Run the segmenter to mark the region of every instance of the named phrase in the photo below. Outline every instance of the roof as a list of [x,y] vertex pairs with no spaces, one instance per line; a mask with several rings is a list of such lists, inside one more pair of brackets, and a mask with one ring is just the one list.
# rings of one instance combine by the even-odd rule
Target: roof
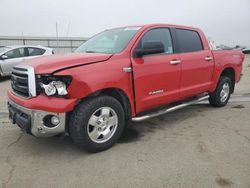
[[145,27],[143,28],[148,27],[162,27],[160,26],[165,27],[172,27],[181,28],[192,29],[199,30],[199,28],[190,26],[178,25],[173,24],[159,23],[155,23],[153,24],[147,24],[141,25],[137,25],[125,26],[128,27]]
[[38,45],[12,45],[10,46],[5,46],[5,47],[13,49],[16,48],[30,47],[36,48],[49,49],[53,49],[51,48]]

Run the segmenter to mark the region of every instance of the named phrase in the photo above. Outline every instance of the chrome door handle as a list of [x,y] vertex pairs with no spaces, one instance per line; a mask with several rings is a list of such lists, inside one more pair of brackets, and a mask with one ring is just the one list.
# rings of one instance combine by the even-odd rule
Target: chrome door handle
[[132,71],[132,67],[124,67],[123,70],[123,72],[127,73],[131,73]]
[[206,56],[205,59],[205,61],[210,61],[214,59],[210,56]]
[[180,64],[181,62],[181,60],[171,60],[169,63],[172,65]]

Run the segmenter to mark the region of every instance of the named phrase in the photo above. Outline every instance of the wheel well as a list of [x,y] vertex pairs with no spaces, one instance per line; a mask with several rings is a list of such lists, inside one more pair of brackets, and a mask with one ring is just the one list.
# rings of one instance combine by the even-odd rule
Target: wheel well
[[[101,90],[95,92],[88,96],[82,99],[82,100],[86,100],[87,98],[96,97],[100,95],[106,95],[111,96],[118,100],[121,104],[125,112],[126,122],[126,126],[128,126],[129,125],[131,121],[132,113],[131,105],[129,99],[125,93],[121,90],[116,88],[109,88]],[[69,132],[69,122],[72,111],[70,112],[68,112],[66,118],[66,127],[65,129],[68,134]]]
[[101,95],[106,95],[111,96],[118,100],[121,104],[125,112],[126,120],[126,125],[129,125],[131,119],[132,113],[131,105],[129,99],[125,93],[121,90],[116,88],[108,88],[106,89],[100,90],[90,95],[89,97],[95,97]]
[[222,73],[221,72],[221,76],[225,76],[230,78],[232,82],[232,92],[231,90],[232,94],[234,92],[235,84],[235,72],[233,68],[229,67],[229,68],[224,69]]

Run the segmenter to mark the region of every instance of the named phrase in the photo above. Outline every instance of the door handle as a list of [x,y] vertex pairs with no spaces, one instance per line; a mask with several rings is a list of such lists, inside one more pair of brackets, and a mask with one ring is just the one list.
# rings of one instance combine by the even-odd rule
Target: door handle
[[131,73],[132,71],[132,67],[124,67],[123,70],[123,72],[127,73]]
[[181,63],[181,60],[171,60],[169,63],[172,65],[176,65]]
[[204,59],[206,60],[204,61],[210,61],[214,59],[210,56],[206,56]]

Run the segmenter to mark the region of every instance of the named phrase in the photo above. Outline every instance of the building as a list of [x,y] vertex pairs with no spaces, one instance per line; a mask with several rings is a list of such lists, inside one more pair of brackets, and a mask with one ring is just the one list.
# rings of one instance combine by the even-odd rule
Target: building
[[39,45],[47,47],[53,48],[55,53],[63,53],[72,52],[79,46],[87,40],[87,38],[73,37],[30,37],[10,36],[0,36],[0,47],[2,46],[21,45]]

